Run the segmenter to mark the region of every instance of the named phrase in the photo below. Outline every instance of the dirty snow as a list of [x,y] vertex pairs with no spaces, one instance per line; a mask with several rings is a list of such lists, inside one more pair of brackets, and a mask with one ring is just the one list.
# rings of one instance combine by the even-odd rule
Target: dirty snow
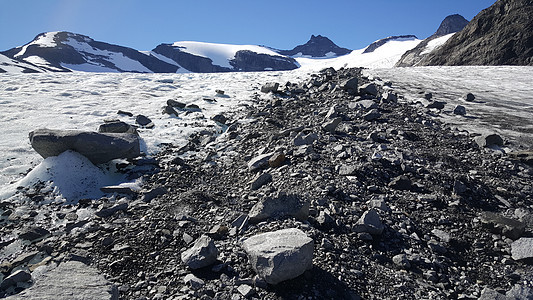
[[[179,146],[186,143],[189,134],[209,127],[220,132],[223,128],[209,119],[215,115],[250,102],[263,84],[270,81],[282,82],[302,79],[306,74],[299,72],[228,73],[220,74],[167,74],[89,73],[76,72],[72,73],[0,74],[0,122],[2,126],[2,139],[0,139],[0,199],[8,198],[19,184],[32,182],[32,178],[18,183],[30,169],[35,168],[44,161],[31,147],[28,137],[29,132],[38,128],[90,130],[95,131],[104,120],[110,118],[118,118],[131,124],[135,123],[135,118],[116,114],[118,110],[129,111],[135,115],[140,114],[148,116],[155,124],[155,129],[140,129],[140,134],[145,143],[143,150],[149,154],[153,154],[159,151],[161,143],[172,143]],[[160,113],[169,98],[189,104],[198,104],[203,111],[175,117]],[[216,97],[216,89],[224,89],[226,97]],[[204,96],[216,99],[214,103],[205,101]],[[37,178],[34,172],[30,177]]]
[[[363,72],[370,76],[379,77],[385,81],[391,81],[395,90],[404,95],[408,101],[415,101],[423,96],[422,92],[432,92],[434,100],[447,102],[444,112],[439,118],[460,128],[476,133],[484,133],[495,132],[501,134],[508,140],[514,142],[513,148],[533,148],[533,86],[530,81],[533,76],[533,67],[527,66],[466,66],[464,67],[427,67],[368,69]],[[467,117],[456,116],[451,113],[456,105],[462,105],[466,107]],[[467,102],[461,99],[465,94],[470,92],[476,96],[476,102]]]

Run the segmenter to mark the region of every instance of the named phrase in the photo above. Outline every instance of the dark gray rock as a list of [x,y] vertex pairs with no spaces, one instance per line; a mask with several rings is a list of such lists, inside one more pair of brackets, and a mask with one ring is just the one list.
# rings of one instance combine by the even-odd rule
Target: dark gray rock
[[217,259],[218,254],[218,250],[215,245],[212,239],[205,235],[203,235],[197,239],[192,247],[188,249],[181,253],[181,258],[182,262],[192,269],[198,269],[209,266],[215,263]]
[[400,268],[405,269],[410,269],[411,267],[411,265],[407,257],[407,255],[403,254],[394,255],[392,259],[394,264]]
[[268,162],[270,158],[275,154],[273,153],[266,153],[268,154],[263,154],[255,157],[253,158],[247,163],[249,171],[252,172],[260,170],[260,169],[268,167]]
[[113,215],[119,211],[124,211],[128,209],[128,203],[126,202],[121,202],[123,203],[118,203],[108,208],[105,208],[95,212],[95,216],[96,215],[103,218],[108,217]]
[[104,163],[116,158],[134,158],[140,156],[140,151],[139,136],[132,134],[121,134],[89,132],[69,130],[59,130],[39,129],[34,131],[30,132],[29,137],[32,147],[44,158],[52,156],[56,156],[68,150],[76,151],[89,159],[92,163],[97,164]]
[[311,269],[313,265],[313,254],[314,244],[313,239],[309,238],[305,233],[298,229],[290,228],[256,235],[249,238],[245,239],[242,245],[247,254],[252,267],[260,278],[264,279],[268,283],[274,285],[287,280],[295,278],[303,274],[307,270]]
[[251,190],[255,190],[259,189],[270,182],[272,182],[272,175],[268,173],[262,173],[254,178],[251,183]]
[[467,93],[464,97],[464,100],[468,102],[472,102],[476,99],[475,95],[471,93]]
[[257,223],[272,218],[278,218],[286,216],[291,216],[303,221],[308,218],[310,205],[309,201],[305,200],[298,196],[294,195],[287,195],[283,193],[279,193],[276,197],[267,197],[257,202],[252,208],[249,213],[249,221],[252,223]]
[[357,77],[353,77],[345,80],[340,83],[340,87],[344,90],[346,91],[350,91],[357,92],[358,90],[358,83],[359,81]]
[[326,37],[319,35],[312,35],[309,41],[305,44],[297,46],[291,50],[279,50],[278,53],[289,56],[294,56],[299,54],[307,56],[316,57],[324,57],[330,53],[334,53],[335,56],[339,56],[347,54],[351,52],[351,50],[344,48],[339,47]]
[[384,229],[384,226],[381,221],[379,215],[375,209],[370,209],[363,214],[356,223],[353,228],[354,231],[359,233],[364,232],[369,233],[373,235],[381,235]]
[[380,118],[381,117],[381,113],[376,109],[372,109],[367,113],[363,115],[363,119],[367,121],[373,121]]
[[369,83],[362,85],[359,89],[359,93],[362,95],[370,95],[375,97],[378,95],[378,91],[377,86],[375,83]]
[[407,176],[403,175],[396,177],[389,183],[389,187],[399,190],[410,190],[412,186],[412,182],[411,181]]
[[31,280],[31,278],[32,278],[30,273],[24,270],[20,270],[16,271],[12,274],[6,277],[0,284],[0,290],[4,290],[19,283],[27,282]]
[[33,226],[24,230],[19,234],[19,238],[30,241],[39,240],[49,235],[50,233],[47,229],[40,227]]
[[148,127],[152,122],[149,118],[143,115],[137,115],[136,118],[136,123],[142,126],[144,126]]
[[113,120],[108,122],[107,121],[103,124],[99,126],[98,131],[100,133],[122,133],[137,134],[137,133],[136,129],[132,126],[124,122],[117,120]]
[[275,82],[271,82],[266,84],[261,87],[261,92],[266,93],[273,92],[273,93],[277,92],[279,87],[279,83]]
[[505,217],[495,213],[491,212],[483,212],[480,216],[481,221],[484,226],[488,228],[492,231],[496,233],[502,234],[512,239],[517,239],[521,237],[525,231],[526,225],[520,221]]
[[456,105],[453,111],[454,114],[458,115],[462,115],[462,116],[466,115],[466,108],[464,106],[460,105]]
[[173,107],[181,109],[185,108],[186,104],[172,99],[168,99],[170,100],[167,100],[167,105]]
[[502,138],[497,134],[483,134],[483,135],[476,137],[474,140],[476,143],[480,148],[494,146],[503,146],[504,142]]
[[322,124],[322,129],[327,132],[334,133],[338,125],[342,122],[342,118],[340,117],[338,117],[331,120],[329,120]]

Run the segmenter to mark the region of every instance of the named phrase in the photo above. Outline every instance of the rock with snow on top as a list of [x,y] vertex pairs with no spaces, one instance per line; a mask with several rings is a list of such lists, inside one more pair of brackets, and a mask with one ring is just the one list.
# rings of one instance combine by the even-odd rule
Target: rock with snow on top
[[4,290],[19,283],[27,282],[31,280],[31,278],[32,278],[30,273],[24,270],[20,270],[16,271],[12,274],[6,277],[0,284],[0,290]]
[[305,233],[298,229],[290,228],[256,235],[249,238],[245,239],[242,245],[247,254],[252,267],[259,277],[263,279],[268,283],[274,285],[284,281],[298,277],[313,267],[313,254],[314,244],[313,239],[309,238]]
[[197,239],[192,247],[188,249],[181,253],[181,258],[182,262],[192,269],[198,269],[209,266],[216,262],[218,254],[218,250],[215,245],[212,239],[205,235],[203,235]]

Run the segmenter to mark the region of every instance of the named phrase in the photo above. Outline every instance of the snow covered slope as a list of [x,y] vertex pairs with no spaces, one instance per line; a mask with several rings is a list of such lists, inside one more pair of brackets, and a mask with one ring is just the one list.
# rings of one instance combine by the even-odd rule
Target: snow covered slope
[[184,68],[192,72],[201,72],[199,73],[214,72],[247,71],[268,71],[291,70],[297,68],[298,65],[295,60],[289,57],[281,55],[265,47],[250,45],[235,45],[185,41],[169,44],[161,44],[151,51],[159,57],[163,56],[173,61]]
[[0,73],[33,73],[42,72],[43,70],[35,66],[28,63],[21,62],[10,58],[4,55],[0,54]]
[[402,38],[389,40],[377,47],[371,52],[364,53],[367,48],[352,51],[351,53],[340,57],[328,59],[320,59],[296,58],[296,59],[303,69],[319,70],[328,67],[332,67],[337,69],[343,67],[354,67],[377,68],[389,68],[393,67],[405,52],[417,46],[422,41],[413,37],[408,38]]
[[48,71],[59,72],[67,72],[72,70],[90,72],[127,72],[150,73],[154,72],[159,73],[175,73],[179,68],[178,66],[169,64],[154,57],[130,48],[114,45],[96,41],[86,36],[67,32],[48,32],[39,35],[31,42],[23,46],[19,47],[3,52],[3,54],[13,59],[23,62],[30,63]]

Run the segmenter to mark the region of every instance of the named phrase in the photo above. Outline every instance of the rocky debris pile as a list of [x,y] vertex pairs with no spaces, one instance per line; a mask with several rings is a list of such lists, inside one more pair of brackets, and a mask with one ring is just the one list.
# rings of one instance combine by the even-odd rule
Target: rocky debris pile
[[[26,206],[25,211],[2,202],[2,251],[15,251],[0,267],[3,281],[20,270],[33,275],[39,267],[65,261],[80,261],[98,269],[118,288],[122,299],[368,299],[454,298],[475,299],[492,296],[519,295],[523,298],[532,297],[533,277],[530,246],[533,235],[532,167],[513,156],[479,145],[468,132],[451,129],[434,118],[445,111],[437,107],[429,108],[417,103],[402,103],[392,84],[361,76],[359,69],[336,70],[329,68],[299,83],[284,83],[257,96],[244,115],[227,116],[225,131],[220,135],[206,130],[193,135],[185,147],[169,146],[157,156],[157,168],[150,174],[143,174],[144,188],[137,194],[82,201],[77,205]],[[1,291],[5,295],[23,290],[22,282]],[[41,229],[24,236],[22,229],[33,222]],[[41,225],[47,220],[54,220],[60,227],[51,228]],[[21,244],[21,236],[32,240]],[[109,209],[121,204],[121,209]]]

